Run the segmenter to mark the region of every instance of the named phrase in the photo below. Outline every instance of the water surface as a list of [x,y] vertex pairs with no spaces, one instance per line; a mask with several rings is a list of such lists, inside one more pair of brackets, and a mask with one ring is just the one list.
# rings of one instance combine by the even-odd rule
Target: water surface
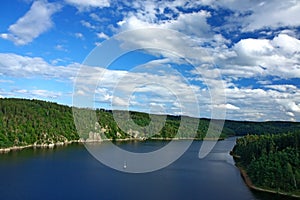
[[[245,184],[242,179],[238,170],[234,165],[234,161],[228,153],[232,148],[235,142],[235,138],[231,138],[226,140],[218,142],[212,152],[205,159],[199,159],[198,154],[202,141],[194,141],[186,153],[175,162],[163,169],[153,172],[141,174],[132,174],[120,172],[112,169],[102,164],[91,156],[82,144],[73,144],[66,147],[60,147],[53,149],[27,149],[0,155],[0,199],[40,200],[41,199],[94,199],[105,200],[112,199],[133,200],[144,199],[142,200],[165,199],[179,200],[184,199],[189,200],[210,199],[235,200],[274,199],[274,196],[267,196],[260,194],[253,193]],[[119,147],[132,151],[147,152],[161,147],[167,142],[155,141],[147,141],[145,142],[128,142],[118,143]],[[105,148],[105,145],[100,144],[101,148]]]

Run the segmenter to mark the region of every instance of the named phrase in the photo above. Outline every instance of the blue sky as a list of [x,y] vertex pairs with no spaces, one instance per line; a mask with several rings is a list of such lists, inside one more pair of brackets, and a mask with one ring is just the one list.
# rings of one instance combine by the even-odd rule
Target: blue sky
[[[219,111],[226,112],[226,116],[219,115],[228,119],[261,121],[272,120],[300,121],[300,20],[300,2],[292,0],[280,1],[243,0],[243,4],[237,0],[162,1],[156,0],[141,1],[81,0],[47,1],[15,0],[11,1],[3,0],[0,9],[0,98],[12,97],[41,99],[73,106],[73,98],[83,99],[82,106],[90,106],[83,100],[93,96],[93,106],[117,109],[129,109],[157,113],[181,114],[204,117],[218,117]],[[119,55],[112,60],[107,59]]]

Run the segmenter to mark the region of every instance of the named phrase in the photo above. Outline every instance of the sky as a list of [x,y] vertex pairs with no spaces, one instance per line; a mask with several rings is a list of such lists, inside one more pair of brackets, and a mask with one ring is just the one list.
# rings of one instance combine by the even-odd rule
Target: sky
[[33,0],[2,0],[0,8],[0,98],[12,97],[44,100],[72,106],[94,107],[109,109],[127,109],[160,114],[165,113],[171,114],[253,121],[300,121],[300,19],[300,0],[274,0],[270,1],[254,0],[206,0],[190,1],[176,0],[172,1],[148,0],[125,1],[113,0],[67,0],[61,1]]

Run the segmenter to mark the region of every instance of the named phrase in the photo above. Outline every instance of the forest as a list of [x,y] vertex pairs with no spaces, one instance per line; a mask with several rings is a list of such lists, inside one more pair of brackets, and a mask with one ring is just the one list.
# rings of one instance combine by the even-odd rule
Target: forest
[[[89,139],[91,140],[104,138],[112,140],[123,139],[152,139],[187,138],[203,140],[210,125],[213,133],[208,136],[212,139],[223,139],[230,136],[240,136],[250,134],[265,134],[270,133],[277,134],[289,132],[293,132],[300,129],[300,123],[292,122],[258,122],[236,121],[226,120],[220,136],[212,134],[218,129],[218,120],[212,120],[203,118],[199,119],[183,116],[177,116],[167,115],[164,120],[164,124],[160,127],[154,127],[154,131],[149,129],[151,121],[160,120],[161,116],[133,111],[130,111],[130,117],[137,126],[138,130],[133,130],[126,121],[118,123],[114,119],[114,114],[124,115],[125,111],[114,112],[100,108],[93,111],[96,115],[98,128],[90,127],[80,130],[75,125],[73,116],[72,107],[51,102],[32,99],[2,98],[0,100],[0,148],[5,148],[15,146],[23,146],[33,144],[54,144],[58,142],[64,142],[78,140],[81,138],[85,140]],[[185,125],[178,131],[183,119],[186,121]],[[196,121],[197,125],[195,132],[191,128]],[[91,110],[83,109],[78,109],[88,114]],[[122,128],[118,127],[122,124]]]
[[299,148],[300,140],[300,129],[288,133],[280,134],[250,135],[248,135],[237,139],[236,144],[232,152],[235,156],[237,165],[245,170],[250,179],[255,186],[273,191],[290,194],[300,195],[300,152]]

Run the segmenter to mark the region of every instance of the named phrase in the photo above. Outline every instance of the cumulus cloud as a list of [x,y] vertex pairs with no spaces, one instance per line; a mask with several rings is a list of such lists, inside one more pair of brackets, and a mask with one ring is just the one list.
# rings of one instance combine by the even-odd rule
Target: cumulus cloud
[[271,45],[269,40],[265,39],[254,39],[250,38],[248,39],[244,39],[239,42],[235,45],[235,49],[239,55],[246,56],[248,57],[251,56],[257,57],[258,56],[268,55],[267,56],[272,54],[273,48],[273,46]]
[[275,37],[272,41],[272,45],[276,48],[280,50],[282,51],[280,52],[285,52],[285,53],[293,55],[293,54],[298,53],[299,55],[300,49],[300,40],[299,40],[296,38],[283,33]]
[[0,35],[4,39],[11,40],[17,45],[25,45],[31,42],[40,35],[45,32],[49,30],[53,25],[52,19],[51,18],[54,13],[60,10],[61,7],[60,4],[54,3],[48,3],[45,1],[34,1],[29,11],[14,24],[9,27],[8,33],[4,33]]
[[284,34],[280,33],[272,39],[259,39],[249,38],[241,40],[233,46],[231,50],[235,52],[232,56],[227,59],[223,60],[219,59],[215,60],[221,66],[223,66],[221,70],[223,75],[229,75],[233,77],[239,78],[260,77],[275,76],[280,77],[285,79],[292,78],[296,78],[300,77],[300,67],[299,62],[300,52],[298,51],[300,42],[297,38]]

